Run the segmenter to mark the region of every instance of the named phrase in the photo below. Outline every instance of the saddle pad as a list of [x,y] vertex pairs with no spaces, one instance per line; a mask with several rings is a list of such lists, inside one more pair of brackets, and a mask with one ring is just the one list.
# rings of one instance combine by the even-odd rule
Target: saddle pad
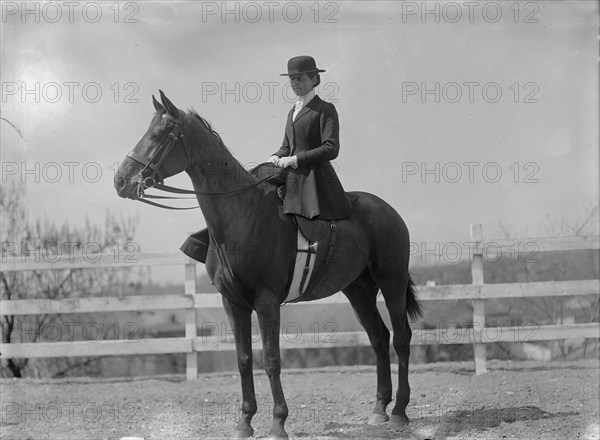
[[316,255],[318,248],[318,243],[310,243],[302,234],[298,229],[298,239],[297,246],[298,252],[296,258],[291,285],[284,303],[292,302],[298,299],[305,291],[309,283],[312,274],[316,259]]

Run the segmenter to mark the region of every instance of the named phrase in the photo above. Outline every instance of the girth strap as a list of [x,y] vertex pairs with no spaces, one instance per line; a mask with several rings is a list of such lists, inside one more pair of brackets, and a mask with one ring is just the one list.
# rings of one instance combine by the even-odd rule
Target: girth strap
[[313,253],[317,254],[316,253],[316,247],[317,243],[312,243],[307,250],[298,249],[298,252],[306,252],[307,254],[305,266],[303,271],[302,278],[300,284],[300,292],[305,292],[305,285],[308,279],[308,276],[311,270],[311,258]]

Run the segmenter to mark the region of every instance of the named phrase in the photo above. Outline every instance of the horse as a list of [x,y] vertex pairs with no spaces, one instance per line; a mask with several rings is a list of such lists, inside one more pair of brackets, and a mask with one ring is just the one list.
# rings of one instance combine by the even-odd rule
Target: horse
[[[160,91],[161,104],[152,96],[155,113],[145,134],[120,165],[113,181],[119,197],[144,201],[144,190],[150,187],[160,187],[166,178],[184,171],[190,176],[198,203],[205,218],[210,238],[209,251],[205,262],[208,275],[222,296],[223,305],[233,330],[242,392],[241,417],[235,427],[234,438],[246,438],[255,434],[250,422],[257,411],[253,375],[251,315],[254,310],[258,318],[263,347],[264,367],[269,380],[273,399],[273,422],[268,438],[289,438],[284,427],[288,410],[281,383],[280,332],[280,308],[286,297],[296,257],[297,227],[291,215],[283,214],[276,187],[250,173],[235,158],[208,122],[192,110],[186,112],[179,109]],[[409,420],[405,412],[410,398],[408,375],[411,333],[408,318],[417,319],[422,313],[409,272],[409,231],[402,218],[389,204],[371,193],[349,191],[353,212],[350,217],[336,221],[338,232],[332,258],[317,269],[300,301],[318,300],[341,291],[346,296],[365,330],[376,356],[377,385],[375,405],[367,420],[370,425],[388,424],[397,427],[408,426]],[[385,409],[392,400],[392,381],[390,363],[390,333],[376,306],[378,291],[381,290],[393,326],[393,345],[398,357],[398,386],[390,418]],[[260,255],[247,249],[261,250]]]

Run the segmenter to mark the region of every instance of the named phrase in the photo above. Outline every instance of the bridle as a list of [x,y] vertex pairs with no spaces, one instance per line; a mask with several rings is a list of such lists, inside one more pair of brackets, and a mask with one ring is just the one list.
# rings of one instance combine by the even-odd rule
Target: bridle
[[[164,175],[160,168],[163,163],[177,143],[181,140],[188,162],[188,167],[191,163],[186,146],[183,140],[182,126],[182,122],[170,115],[165,113],[161,117],[175,123],[169,134],[164,138],[159,146],[151,156],[147,157],[133,150],[126,155],[144,166],[137,176],[136,182],[137,186],[136,190],[137,200],[155,206],[161,207],[166,209],[181,210],[197,209],[199,206],[184,208],[175,207],[164,205],[148,200],[148,198],[159,199],[174,199],[180,197],[170,197],[151,195],[145,194],[145,190],[153,187],[157,187],[163,184],[164,180]],[[150,175],[145,176],[148,170],[150,170]]]
[[[141,199],[144,195],[144,190],[164,182],[163,174],[160,169],[161,166],[173,148],[181,138],[183,142],[183,135],[181,132],[182,123],[177,119],[167,114],[163,114],[162,118],[166,119],[174,123],[174,125],[170,132],[161,143],[153,154],[149,158],[133,150],[126,155],[135,161],[145,166],[138,174],[137,187],[137,196]],[[151,170],[150,176],[145,177],[143,175],[149,170]],[[184,148],[187,157],[187,150],[184,143]],[[154,162],[157,157],[158,161]]]
[[[154,188],[166,192],[178,194],[192,194],[207,197],[219,197],[236,195],[276,177],[284,171],[283,169],[272,175],[260,179],[247,186],[228,191],[220,192],[205,192],[190,190],[164,185],[164,175],[160,168],[175,146],[181,141],[186,157],[188,164],[186,169],[190,167],[192,163],[182,130],[183,121],[166,113],[161,116],[175,124],[170,132],[161,143],[153,154],[149,158],[133,150],[126,155],[144,166],[137,176],[136,185],[137,183],[137,200],[155,206],[167,209],[178,210],[198,209],[200,206],[186,207],[181,208],[160,204],[146,199],[193,199],[196,197],[179,197],[161,196],[145,194],[145,189]],[[150,175],[144,177],[144,174],[150,169]]]

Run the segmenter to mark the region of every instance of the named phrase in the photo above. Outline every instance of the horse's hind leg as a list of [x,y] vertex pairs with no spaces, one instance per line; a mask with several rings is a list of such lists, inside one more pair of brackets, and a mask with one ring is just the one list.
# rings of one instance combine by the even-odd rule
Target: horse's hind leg
[[348,298],[360,322],[365,329],[375,353],[377,361],[377,393],[375,406],[368,419],[369,425],[377,425],[387,422],[389,418],[386,412],[386,408],[392,398],[392,388],[389,347],[390,341],[390,334],[376,307],[376,299],[378,288],[367,270],[362,275],[342,291]]
[[393,344],[398,356],[398,386],[395,405],[392,412],[390,423],[394,425],[404,425],[408,424],[409,420],[406,414],[406,408],[410,399],[410,389],[408,379],[408,367],[410,351],[410,342],[412,335],[407,316],[407,306],[406,295],[408,284],[408,271],[405,276],[398,277],[397,273],[394,277],[379,279],[377,281],[382,291],[390,316],[393,329]]

